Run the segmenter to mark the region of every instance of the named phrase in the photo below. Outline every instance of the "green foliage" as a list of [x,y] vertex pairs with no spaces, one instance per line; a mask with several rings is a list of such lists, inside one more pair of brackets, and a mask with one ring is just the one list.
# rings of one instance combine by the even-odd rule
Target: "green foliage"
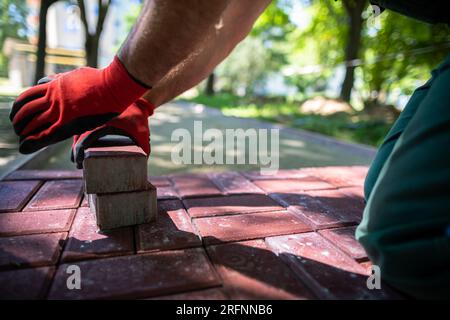
[[256,118],[267,121],[278,123],[335,137],[347,141],[367,144],[375,146],[379,146],[392,124],[392,122],[368,119],[364,114],[357,113],[353,114],[340,113],[327,116],[300,113],[299,108],[300,103],[292,102],[288,102],[282,99],[261,99],[249,97],[240,97],[227,93],[222,93],[212,96],[200,95],[188,101],[202,104],[222,110],[225,115],[241,117]]
[[366,100],[375,100],[384,103],[388,95],[394,90],[404,94],[410,95],[419,82],[425,82],[430,76],[429,72],[449,53],[450,43],[450,37],[449,28],[444,25],[434,25],[423,23],[393,12],[386,12],[379,17],[381,28],[374,34],[367,33],[364,37],[364,64],[362,68],[362,75],[364,80],[362,88]]
[[230,56],[217,68],[216,73],[220,80],[219,85],[221,85],[223,89],[227,91],[245,95],[252,94],[256,86],[261,83],[268,72],[267,65],[270,60],[270,56],[268,53],[261,40],[257,38],[248,38],[241,43],[240,43]]
[[27,18],[28,9],[26,4],[26,0],[0,0],[0,71],[0,75],[5,76],[7,73],[7,59],[3,53],[3,46],[5,39],[9,37],[12,38],[23,39],[26,37],[27,29],[26,16]]

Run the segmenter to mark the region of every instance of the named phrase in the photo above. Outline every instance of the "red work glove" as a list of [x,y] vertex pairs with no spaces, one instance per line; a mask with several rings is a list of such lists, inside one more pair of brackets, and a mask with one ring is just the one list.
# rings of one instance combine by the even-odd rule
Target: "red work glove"
[[75,135],[72,150],[71,160],[77,164],[77,168],[81,169],[84,158],[84,152],[87,148],[96,146],[99,139],[108,135],[119,135],[128,137],[137,145],[142,148],[144,152],[148,155],[150,154],[150,142],[149,137],[150,135],[148,123],[148,117],[152,115],[155,107],[150,103],[143,99],[139,99],[118,116],[105,124],[90,131],[88,131],[80,135]]
[[55,77],[52,81],[39,84],[27,90],[18,97],[12,108],[10,116],[15,131],[20,137],[20,144],[19,151],[23,153],[31,153],[51,144],[95,128],[105,123],[123,111],[145,93],[149,88],[132,78],[118,58],[116,56],[109,66],[102,70],[91,68],[80,68]]

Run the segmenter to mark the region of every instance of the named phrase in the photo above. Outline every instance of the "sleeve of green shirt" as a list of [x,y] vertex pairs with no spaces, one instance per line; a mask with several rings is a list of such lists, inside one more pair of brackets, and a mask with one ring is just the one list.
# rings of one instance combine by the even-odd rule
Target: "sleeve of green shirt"
[[371,1],[372,4],[380,6],[382,8],[388,9],[405,15],[416,19],[430,23],[443,23],[450,24],[450,15],[448,9],[448,1],[440,0],[372,0]]

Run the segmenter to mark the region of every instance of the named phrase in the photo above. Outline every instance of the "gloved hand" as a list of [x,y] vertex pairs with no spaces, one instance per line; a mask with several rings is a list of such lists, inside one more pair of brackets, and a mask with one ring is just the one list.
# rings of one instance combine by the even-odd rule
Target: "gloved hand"
[[77,168],[81,169],[84,158],[84,152],[87,148],[95,146],[96,143],[99,139],[108,135],[119,135],[128,137],[137,145],[142,148],[144,152],[148,155],[150,154],[150,142],[149,137],[150,135],[148,123],[148,117],[152,115],[155,107],[150,103],[143,99],[139,99],[118,116],[105,124],[83,134],[74,136],[74,141],[72,147],[72,151],[71,160],[77,164]]
[[116,56],[109,66],[102,70],[91,68],[81,68],[62,74],[51,79],[52,81],[41,83],[27,90],[17,98],[12,108],[10,116],[16,134],[20,136],[20,142],[19,151],[26,154],[34,152],[46,146],[98,127],[118,115],[145,93],[149,88],[133,79],[118,58]]

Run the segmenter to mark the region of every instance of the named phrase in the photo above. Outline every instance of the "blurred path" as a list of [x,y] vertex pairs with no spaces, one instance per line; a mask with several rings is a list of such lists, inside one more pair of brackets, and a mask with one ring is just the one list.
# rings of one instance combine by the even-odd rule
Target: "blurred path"
[[[260,169],[258,165],[175,165],[171,160],[171,149],[177,145],[178,141],[171,142],[171,134],[175,129],[182,128],[188,129],[192,134],[195,120],[203,120],[203,131],[211,128],[220,129],[223,133],[227,129],[265,129],[280,128],[280,169],[289,169],[303,167],[337,165],[369,165],[375,153],[375,149],[368,147],[343,142],[317,134],[296,129],[288,128],[254,119],[229,117],[224,115],[218,110],[181,102],[173,102],[165,105],[158,109],[150,121],[151,131],[152,153],[149,162],[149,172],[152,176],[178,172],[201,172],[214,170],[218,171],[231,170],[235,171]],[[26,168],[31,169],[74,169],[73,165],[69,160],[69,153],[71,141],[67,141],[52,148],[51,155],[46,159],[30,163]],[[8,111],[2,116],[1,123],[9,126]],[[11,136],[10,143],[14,143],[14,136],[11,131]]]

